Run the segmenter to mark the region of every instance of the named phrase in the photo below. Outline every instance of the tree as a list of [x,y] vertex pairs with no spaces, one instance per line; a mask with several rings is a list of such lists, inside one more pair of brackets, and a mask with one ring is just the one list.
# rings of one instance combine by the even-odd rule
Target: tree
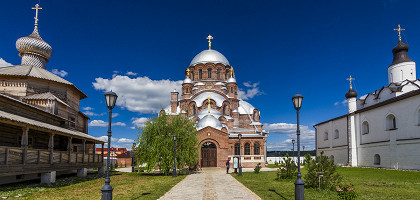
[[279,169],[277,170],[278,172],[278,178],[281,179],[289,179],[295,177],[296,177],[297,172],[297,168],[295,163],[289,156],[287,152],[286,154],[283,158],[283,161],[281,161]]
[[[309,187],[316,188],[320,187],[322,189],[333,189],[339,184],[341,180],[341,176],[336,172],[336,166],[334,165],[334,161],[329,159],[328,156],[323,156],[324,152],[322,150],[321,154],[314,159],[313,160],[309,154],[305,155],[305,164],[306,162],[305,168],[307,169],[307,173],[304,177],[305,187]],[[320,178],[318,177],[317,173],[322,173],[324,177]]]
[[199,143],[197,138],[198,132],[195,127],[195,123],[189,120],[188,118],[179,116],[171,116],[163,114],[146,122],[144,127],[140,129],[141,133],[138,138],[139,147],[136,150],[136,159],[139,164],[142,163],[146,164],[146,170],[150,172],[153,169],[159,168],[165,175],[168,175],[173,167],[173,158],[174,160],[173,148],[174,144],[173,135],[176,135],[176,144],[175,151],[176,165],[178,169],[185,167],[190,167],[195,166],[198,162],[198,147]]

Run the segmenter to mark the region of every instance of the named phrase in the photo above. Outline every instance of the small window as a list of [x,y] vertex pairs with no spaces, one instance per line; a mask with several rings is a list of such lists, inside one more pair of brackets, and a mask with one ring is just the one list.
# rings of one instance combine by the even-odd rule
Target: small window
[[223,115],[226,115],[226,107],[228,106],[224,105],[223,108]]
[[324,135],[324,140],[328,140],[328,132],[325,132]]
[[260,145],[257,141],[254,145],[254,155],[260,155]]
[[226,71],[225,74],[225,78],[227,81],[228,77],[228,71]]
[[239,143],[235,143],[234,149],[234,153],[235,155],[239,155],[240,148],[240,144]]
[[194,81],[195,80],[194,71],[191,71],[191,79]]
[[374,165],[380,165],[380,158],[379,154],[375,154],[374,157]]
[[336,129],[334,133],[334,139],[338,139],[339,137],[339,131]]
[[244,148],[244,155],[250,155],[250,143],[245,143]]
[[362,124],[362,134],[368,134],[369,132],[369,123],[366,121],[365,120]]
[[202,69],[199,69],[199,78],[201,81],[202,77]]
[[208,70],[208,77],[209,79],[212,78],[212,69],[210,67]]
[[221,78],[221,69],[217,69],[217,79],[220,80]]
[[396,119],[394,115],[391,114],[387,116],[386,119],[386,129],[389,130],[395,130],[397,128],[396,123]]
[[196,109],[194,104],[192,108],[193,114],[194,116],[196,113]]

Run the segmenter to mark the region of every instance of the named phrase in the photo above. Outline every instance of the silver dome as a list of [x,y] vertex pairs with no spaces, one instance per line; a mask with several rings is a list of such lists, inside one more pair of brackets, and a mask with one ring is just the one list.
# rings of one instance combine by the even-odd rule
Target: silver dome
[[236,83],[236,79],[232,77],[231,77],[226,81],[229,83]]
[[225,65],[230,65],[228,61],[225,56],[218,52],[218,51],[210,49],[211,50],[204,50],[198,54],[194,57],[190,64],[190,66],[193,66],[200,63],[221,63]]
[[185,84],[188,83],[192,84],[192,80],[188,77],[186,77],[183,83]]
[[[52,53],[52,47],[40,37],[37,26],[36,28],[35,26],[33,33],[28,36],[23,37],[19,38],[16,42],[16,47],[19,52],[19,56],[23,57],[22,58],[22,65],[33,65],[37,67],[40,67],[45,68],[45,62],[48,62],[48,59],[51,57]],[[38,61],[37,57],[41,57],[41,58],[46,60],[44,61]],[[37,66],[40,65],[42,66]]]
[[209,126],[218,130],[221,130],[223,127],[222,123],[212,115],[210,114],[208,114],[198,122],[196,126],[197,130],[200,130],[204,128]]
[[[197,113],[196,116],[200,118],[201,119],[209,114],[208,109],[207,107],[206,109],[204,109]],[[217,119],[223,115],[218,111],[212,108],[210,108],[210,114],[214,116]]]

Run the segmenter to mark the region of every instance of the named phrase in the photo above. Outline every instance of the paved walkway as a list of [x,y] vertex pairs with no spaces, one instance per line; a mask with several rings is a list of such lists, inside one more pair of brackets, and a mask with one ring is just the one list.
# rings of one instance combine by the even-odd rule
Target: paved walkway
[[132,167],[130,166],[131,167],[119,168],[115,169],[116,171],[123,172],[132,172]]
[[201,171],[190,175],[176,185],[169,191],[165,195],[160,198],[160,200],[223,200],[230,199],[239,200],[243,199],[250,200],[261,200],[258,196],[235,179],[231,175],[227,174],[225,170],[218,168],[206,168]]

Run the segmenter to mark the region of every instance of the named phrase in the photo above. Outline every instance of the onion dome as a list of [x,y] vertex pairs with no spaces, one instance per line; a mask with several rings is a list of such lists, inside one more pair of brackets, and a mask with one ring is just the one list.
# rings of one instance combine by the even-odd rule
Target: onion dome
[[192,80],[188,77],[186,77],[183,83],[184,84],[192,84]]
[[45,68],[45,64],[51,56],[52,54],[52,47],[41,38],[39,34],[37,26],[35,26],[34,31],[30,35],[23,37],[19,38],[16,42],[16,47],[19,52],[19,56],[22,57],[22,65],[29,65],[42,68]]
[[358,93],[351,88],[349,90],[345,95],[346,99],[352,98],[356,98],[358,95]]
[[217,51],[212,49],[208,49],[210,50],[204,50],[195,56],[192,61],[191,60],[190,66],[194,66],[194,65],[202,63],[202,64],[207,63],[221,63],[225,65],[230,65],[228,61],[224,55]]
[[204,128],[209,126],[216,129],[221,130],[223,127],[222,123],[212,115],[210,114],[208,114],[199,121],[196,126],[197,130],[200,130]]
[[401,41],[399,41],[397,45],[393,48],[392,52],[394,56],[393,58],[393,62],[392,62],[391,66],[397,64],[404,62],[414,62],[409,58],[408,54],[409,46]]
[[229,83],[236,83],[236,79],[232,77],[231,77],[226,81]]

